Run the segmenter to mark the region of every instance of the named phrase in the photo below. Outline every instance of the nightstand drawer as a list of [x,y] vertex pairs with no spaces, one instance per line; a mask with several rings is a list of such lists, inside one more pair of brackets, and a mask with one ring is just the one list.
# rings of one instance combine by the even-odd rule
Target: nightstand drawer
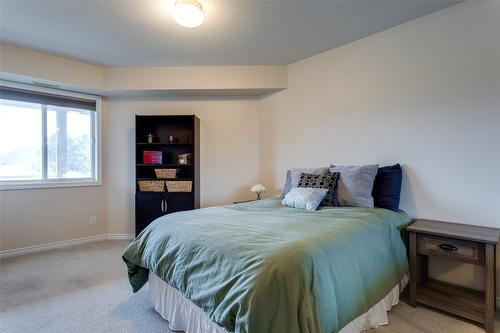
[[484,265],[484,244],[471,241],[461,240],[438,236],[434,236],[419,234],[417,242],[417,252],[421,254],[447,257],[451,259],[480,265]]

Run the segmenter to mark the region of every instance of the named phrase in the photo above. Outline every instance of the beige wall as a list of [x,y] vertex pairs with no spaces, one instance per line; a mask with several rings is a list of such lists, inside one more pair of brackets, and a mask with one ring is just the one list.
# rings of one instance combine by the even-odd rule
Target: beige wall
[[[289,88],[263,100],[261,123],[261,171],[264,182],[279,193],[284,182],[285,170],[291,167],[328,165],[329,163],[348,164],[378,163],[386,165],[398,162],[404,164],[405,174],[402,195],[402,208],[415,217],[439,219],[488,226],[500,227],[498,208],[500,204],[500,74],[500,2],[467,2],[290,65],[288,74]],[[480,288],[482,284],[480,269],[433,260],[430,273],[448,281],[458,280],[462,283]]]
[[[105,189],[101,187],[69,188],[4,191],[0,191],[0,250],[7,250],[90,236],[98,235],[106,233],[106,200]],[[97,225],[90,225],[89,219],[93,214],[97,219]]]
[[173,67],[107,67],[104,71],[104,86],[105,90],[127,91],[182,90],[219,90],[224,91],[249,89],[267,89],[271,90],[287,88],[287,71],[285,66],[269,65],[271,66],[199,66],[187,67],[183,66]]
[[134,233],[134,194],[135,190],[134,151],[134,114],[195,114],[200,118],[201,144],[201,207],[233,203],[234,200],[248,199],[250,195],[249,188],[259,180],[259,100],[236,98],[199,98],[195,99],[135,98],[112,98],[107,101],[109,120],[109,124],[105,138],[110,148],[104,162],[107,176],[106,180],[108,191],[108,234]]
[[287,68],[283,65],[251,66],[189,66],[167,67],[104,67],[53,55],[0,42],[0,79],[9,80],[32,84],[38,82],[58,85],[60,89],[73,90],[102,95],[124,95],[153,94],[214,95],[254,95],[267,93],[278,90],[285,89],[287,85]]
[[74,87],[80,87],[94,89],[103,89],[103,67],[71,59],[61,57],[25,48],[18,47],[4,43],[0,43],[0,74],[5,75],[14,75],[18,77],[30,78],[30,84],[34,80],[38,80],[43,82],[47,81],[57,83],[62,83]]

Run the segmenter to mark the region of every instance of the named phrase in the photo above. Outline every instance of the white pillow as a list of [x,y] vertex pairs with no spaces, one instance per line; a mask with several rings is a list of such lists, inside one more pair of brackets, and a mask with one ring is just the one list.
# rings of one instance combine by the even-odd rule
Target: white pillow
[[307,210],[312,211],[316,210],[324,198],[329,189],[313,188],[303,188],[295,187],[290,190],[282,201],[283,205],[293,208],[303,209]]

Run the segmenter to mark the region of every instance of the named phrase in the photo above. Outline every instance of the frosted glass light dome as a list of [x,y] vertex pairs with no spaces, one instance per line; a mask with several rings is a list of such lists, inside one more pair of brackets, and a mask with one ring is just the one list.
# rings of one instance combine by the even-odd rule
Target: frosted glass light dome
[[175,21],[180,25],[184,27],[190,28],[194,28],[199,26],[204,22],[204,17],[201,5],[198,1],[194,0],[179,0],[175,2],[175,6],[173,12],[173,16]]

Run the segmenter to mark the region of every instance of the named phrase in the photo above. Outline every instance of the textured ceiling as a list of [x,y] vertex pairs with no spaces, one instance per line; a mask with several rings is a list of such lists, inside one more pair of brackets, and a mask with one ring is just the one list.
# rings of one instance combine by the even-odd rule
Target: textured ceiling
[[10,1],[0,0],[0,41],[107,66],[147,66],[288,64],[307,57],[336,47],[455,4],[460,1],[407,0],[387,1],[370,0],[366,1],[236,1],[206,0],[200,1],[204,7],[205,23],[197,29],[182,28],[174,22],[168,10],[172,0],[116,1]]

